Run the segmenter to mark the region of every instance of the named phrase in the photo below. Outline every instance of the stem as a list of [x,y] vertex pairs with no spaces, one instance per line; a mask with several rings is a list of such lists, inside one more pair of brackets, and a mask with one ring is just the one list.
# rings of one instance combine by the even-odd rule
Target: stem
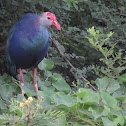
[[30,118],[31,112],[29,111],[31,111],[29,103],[28,103],[27,107],[28,105],[28,112],[29,112],[27,116],[28,120],[27,121],[27,126],[30,126],[29,122],[30,124]]
[[[106,87],[105,92],[107,92],[107,90],[112,80],[112,77],[109,81],[108,85]],[[100,106],[100,104],[102,100],[102,98],[100,98],[98,106]]]
[[73,123],[82,124],[86,124],[91,125],[91,123],[87,122],[71,122]]
[[106,92],[112,80],[112,78],[111,78],[107,86],[106,87],[105,92]]
[[[76,68],[74,67],[63,53],[57,45],[55,41],[51,38],[50,38],[52,42],[61,56],[63,57],[70,66],[72,68],[77,72]],[[87,81],[89,82],[89,86],[95,91],[97,91],[97,89],[93,86],[92,85],[87,79],[82,76],[81,77],[81,78],[84,82]]]

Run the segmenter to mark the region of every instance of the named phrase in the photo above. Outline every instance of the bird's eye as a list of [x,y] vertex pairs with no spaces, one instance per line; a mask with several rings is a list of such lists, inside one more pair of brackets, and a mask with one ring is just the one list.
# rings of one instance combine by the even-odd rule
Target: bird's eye
[[49,17],[47,17],[47,19],[52,19]]

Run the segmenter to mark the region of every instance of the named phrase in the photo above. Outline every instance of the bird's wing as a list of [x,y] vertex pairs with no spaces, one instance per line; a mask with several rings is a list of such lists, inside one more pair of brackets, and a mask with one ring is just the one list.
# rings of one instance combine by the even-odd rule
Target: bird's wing
[[16,66],[12,60],[9,54],[9,46],[10,40],[13,35],[14,32],[16,28],[16,23],[10,30],[8,34],[8,36],[6,46],[6,66],[8,73],[14,77],[15,78],[16,78],[17,70]]

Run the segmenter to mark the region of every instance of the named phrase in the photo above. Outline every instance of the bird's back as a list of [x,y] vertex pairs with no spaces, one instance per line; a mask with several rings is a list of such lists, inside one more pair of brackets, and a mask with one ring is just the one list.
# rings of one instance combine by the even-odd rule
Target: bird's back
[[47,28],[43,26],[41,26],[38,19],[39,15],[35,14],[28,14],[26,15],[12,27],[9,33],[7,41],[6,55],[7,61],[7,67],[9,72],[14,76],[15,72],[13,71],[17,68],[28,68],[36,66],[44,57],[46,55],[49,43],[49,39],[50,33],[49,33]]

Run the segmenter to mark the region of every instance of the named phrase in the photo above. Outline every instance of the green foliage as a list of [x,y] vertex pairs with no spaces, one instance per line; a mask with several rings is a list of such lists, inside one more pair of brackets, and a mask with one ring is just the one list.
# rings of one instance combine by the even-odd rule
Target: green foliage
[[115,46],[117,43],[112,44],[110,40],[110,36],[111,37],[113,33],[111,31],[110,33],[105,35],[100,33],[100,31],[94,29],[94,27],[92,27],[92,28],[88,30],[88,31],[90,35],[87,37],[86,37],[92,45],[93,46],[103,54],[104,58],[102,58],[99,60],[106,64],[107,67],[101,67],[101,69],[99,69],[102,74],[108,76],[110,78],[117,78],[121,75],[119,74],[122,73],[125,69],[125,68],[124,64],[126,63],[125,58],[124,56],[123,58],[123,51],[121,48],[118,53],[117,51],[115,54],[114,50]]
[[[55,126],[74,126],[84,124],[95,126],[97,125],[101,126],[112,125],[116,126],[119,124],[122,126],[124,126],[126,118],[126,113],[125,109],[121,108],[120,103],[120,99],[122,103],[123,101],[123,106],[121,107],[124,107],[125,101],[125,95],[121,94],[121,96],[112,95],[110,94],[117,93],[116,90],[120,89],[119,82],[116,80],[112,79],[111,82],[110,81],[110,78],[106,77],[100,78],[102,79],[98,78],[95,82],[99,90],[98,92],[94,92],[93,90],[85,88],[79,88],[79,86],[76,92],[71,89],[70,87],[60,74],[49,71],[48,70],[46,66],[50,65],[49,69],[54,63],[48,59],[44,59],[40,64],[44,64],[46,60],[46,64],[45,67],[41,70],[41,67],[39,67],[41,71],[45,72],[46,73],[47,71],[51,74],[45,74],[44,78],[40,78],[40,76],[38,76],[38,85],[41,89],[37,92],[41,99],[36,101],[31,99],[32,98],[24,99],[24,95],[18,94],[17,98],[13,98],[10,103],[8,107],[1,107],[1,109],[5,111],[3,111],[0,116],[0,121],[1,125],[8,125],[26,126],[31,125],[29,126],[35,125],[40,126],[38,125]],[[36,95],[34,91],[26,86],[22,86],[24,87],[21,87],[25,93],[29,96],[31,95],[34,96]],[[4,106],[5,102],[1,102],[1,105]],[[110,86],[106,85],[110,82]],[[46,81],[41,80],[46,78]],[[116,86],[116,88],[112,88],[112,87]],[[107,91],[106,93],[106,89],[107,87]]]
[[[40,102],[35,100],[29,103],[30,107],[27,105],[20,107],[23,97],[20,93],[20,87],[28,97],[32,96],[32,97],[36,96],[32,82],[33,78],[32,77],[33,73],[29,71],[24,74],[25,86],[20,86],[18,81],[6,74],[3,74],[0,78],[0,124],[4,126],[6,125],[23,126],[33,125],[62,126],[119,126],[117,125],[126,126],[126,82],[125,65],[126,61],[125,52],[125,34],[126,24],[125,20],[126,14],[125,8],[126,4],[124,0],[109,1],[101,0],[65,0],[61,1],[57,0],[24,0],[23,2],[19,0],[1,0],[1,5],[0,16],[1,20],[0,24],[1,28],[0,36],[1,36],[0,46],[5,44],[8,31],[12,25],[26,13],[32,12],[36,13],[40,13],[43,11],[50,11],[56,14],[57,19],[60,23],[62,28],[61,32],[56,32],[50,28],[53,40],[55,40],[58,46],[72,64],[77,68],[76,71],[72,69],[69,70],[69,66],[58,53],[51,42],[48,54],[49,59],[44,59],[38,66],[39,70],[37,79],[39,89],[38,94],[41,98]],[[97,90],[96,92],[88,88],[90,81]],[[84,84],[81,79],[81,75],[89,79]],[[4,61],[0,59],[0,66],[3,67]],[[0,69],[0,73],[4,73],[4,68]],[[29,121],[28,120],[29,111],[31,113]],[[0,56],[1,59],[4,57]]]
[[[64,114],[64,113],[57,110],[47,109],[45,108],[40,104],[44,101],[40,100],[41,101],[32,100],[34,101],[24,100],[21,102],[17,101],[16,99],[12,99],[9,108],[9,112],[6,114],[4,114],[0,115],[0,123],[3,125],[13,126],[11,125],[20,126],[29,126],[27,125],[34,126],[34,125],[41,126],[58,126],[61,124],[58,122],[62,122],[61,126],[62,125],[65,126],[66,120]],[[23,106],[21,106],[21,103],[25,105]],[[24,103],[22,102],[24,101]]]
[[[110,93],[110,94],[115,92],[116,90],[120,88],[119,82],[117,80],[111,79],[107,77],[102,77],[104,78],[97,78],[95,82],[95,83],[98,87],[100,91],[105,91],[109,81],[109,83],[110,83],[108,88],[107,89],[108,93]],[[102,82],[102,86],[101,84]]]
[[54,64],[51,60],[47,59],[44,58],[42,62],[38,65],[38,68],[41,70],[51,70],[54,66]]

